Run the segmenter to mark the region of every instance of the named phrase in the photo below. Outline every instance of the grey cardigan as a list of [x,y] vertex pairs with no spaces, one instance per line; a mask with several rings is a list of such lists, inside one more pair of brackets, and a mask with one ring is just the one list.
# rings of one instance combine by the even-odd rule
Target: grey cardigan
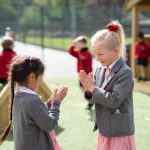
[[38,95],[27,93],[17,93],[15,96],[14,100],[13,109],[13,126],[14,146],[14,150],[54,150],[54,149],[51,137],[50,138],[49,132],[54,129],[57,124],[59,117],[59,105],[52,106],[50,110],[48,110],[48,109],[44,103],[43,103]]
[[95,126],[94,130],[99,129],[99,133],[100,131],[104,136],[108,137],[123,136],[134,134],[134,127],[133,106],[133,95],[132,97],[133,89],[133,85],[134,85],[132,73],[130,69],[122,58],[120,58],[114,65],[112,68],[107,82],[103,83],[104,72],[104,68],[101,67],[97,68],[94,79],[95,88],[89,101],[95,103],[95,111],[96,115]]

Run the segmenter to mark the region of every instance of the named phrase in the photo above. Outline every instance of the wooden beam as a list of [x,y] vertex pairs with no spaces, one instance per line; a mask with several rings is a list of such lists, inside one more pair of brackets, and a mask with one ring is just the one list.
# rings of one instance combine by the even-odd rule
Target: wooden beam
[[[10,108],[9,108],[11,101],[11,94],[10,87],[10,83],[11,82],[7,83],[5,87],[4,87],[0,93],[0,132],[4,130],[8,125],[9,121],[9,112]],[[50,97],[52,93],[50,89],[48,87],[44,81],[40,86],[38,92],[42,97],[43,102],[47,101]]]
[[11,94],[10,93],[10,83],[7,83],[0,93],[0,106],[4,103],[6,99],[9,99]]
[[131,8],[138,4],[141,0],[129,0],[128,1],[127,0],[125,4],[125,8],[127,11],[131,10]]
[[52,92],[48,87],[44,81],[40,86],[38,92],[39,95],[42,95],[42,99],[44,102],[48,100],[50,97],[52,93]]
[[139,5],[138,8],[139,12],[150,12],[150,5]]
[[131,21],[131,25],[132,33],[131,32],[132,38],[132,44],[131,55],[131,59],[130,57],[131,61],[131,68],[133,72],[133,76],[135,77],[135,44],[138,31],[138,7],[136,7],[136,5],[132,7],[131,12],[131,19],[132,17]]

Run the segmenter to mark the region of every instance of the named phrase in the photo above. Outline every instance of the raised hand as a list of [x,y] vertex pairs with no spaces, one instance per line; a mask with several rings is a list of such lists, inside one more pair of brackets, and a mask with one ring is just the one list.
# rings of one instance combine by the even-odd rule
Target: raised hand
[[81,70],[79,74],[79,79],[83,86],[85,90],[92,92],[93,92],[94,88],[93,77],[92,73],[87,74],[84,70]]
[[53,91],[51,96],[50,99],[51,100],[56,100],[60,101],[64,99],[64,98],[67,94],[68,88],[66,86],[62,86],[62,87],[54,89],[54,91]]

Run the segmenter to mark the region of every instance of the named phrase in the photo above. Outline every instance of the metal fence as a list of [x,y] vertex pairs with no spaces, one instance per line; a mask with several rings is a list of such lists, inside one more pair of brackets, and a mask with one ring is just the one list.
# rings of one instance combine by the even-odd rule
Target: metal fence
[[[72,38],[78,35],[83,34],[89,36],[90,36],[98,30],[104,28],[109,21],[118,19],[123,25],[127,36],[130,36],[131,30],[131,18],[130,13],[125,12],[125,11],[121,5],[86,5],[82,6],[78,5],[73,5],[69,7],[62,7],[57,14],[57,12],[54,8],[50,7],[25,6],[22,6],[18,8],[16,15],[14,19],[10,21],[10,20],[6,21],[0,20],[0,35],[3,35],[6,27],[9,26],[14,30],[16,34],[20,35],[22,34],[37,36],[46,36],[51,38],[56,37],[70,37]],[[140,30],[144,31],[146,33],[150,33],[149,26],[150,28],[150,23],[144,23],[144,20],[149,19],[150,15],[148,14],[142,14],[141,13],[140,18],[143,22],[140,26]],[[26,10],[26,16],[24,16],[25,12]]]

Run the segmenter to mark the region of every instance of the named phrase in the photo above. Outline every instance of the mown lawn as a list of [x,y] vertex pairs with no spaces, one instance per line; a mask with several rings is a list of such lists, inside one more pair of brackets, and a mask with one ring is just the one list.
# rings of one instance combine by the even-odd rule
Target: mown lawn
[[[62,146],[62,150],[95,150],[95,145],[97,137],[97,132],[92,133],[93,126],[92,119],[93,111],[89,111],[85,109],[86,104],[87,104],[83,97],[82,93],[78,87],[78,80],[74,78],[65,78],[59,79],[61,78],[57,79],[49,79],[48,78],[47,83],[49,83],[49,87],[52,89],[57,86],[59,86],[63,84],[68,85],[69,89],[68,94],[64,101],[62,103],[61,110],[61,114],[59,123],[59,127],[56,130],[56,132],[57,138]],[[150,148],[150,142],[149,144],[150,138],[150,96],[138,92],[134,92],[134,104],[135,120],[136,132],[135,136],[136,138],[137,150],[149,150]],[[8,138],[2,146],[0,146],[0,150],[13,150],[13,142],[12,133],[11,133]]]

